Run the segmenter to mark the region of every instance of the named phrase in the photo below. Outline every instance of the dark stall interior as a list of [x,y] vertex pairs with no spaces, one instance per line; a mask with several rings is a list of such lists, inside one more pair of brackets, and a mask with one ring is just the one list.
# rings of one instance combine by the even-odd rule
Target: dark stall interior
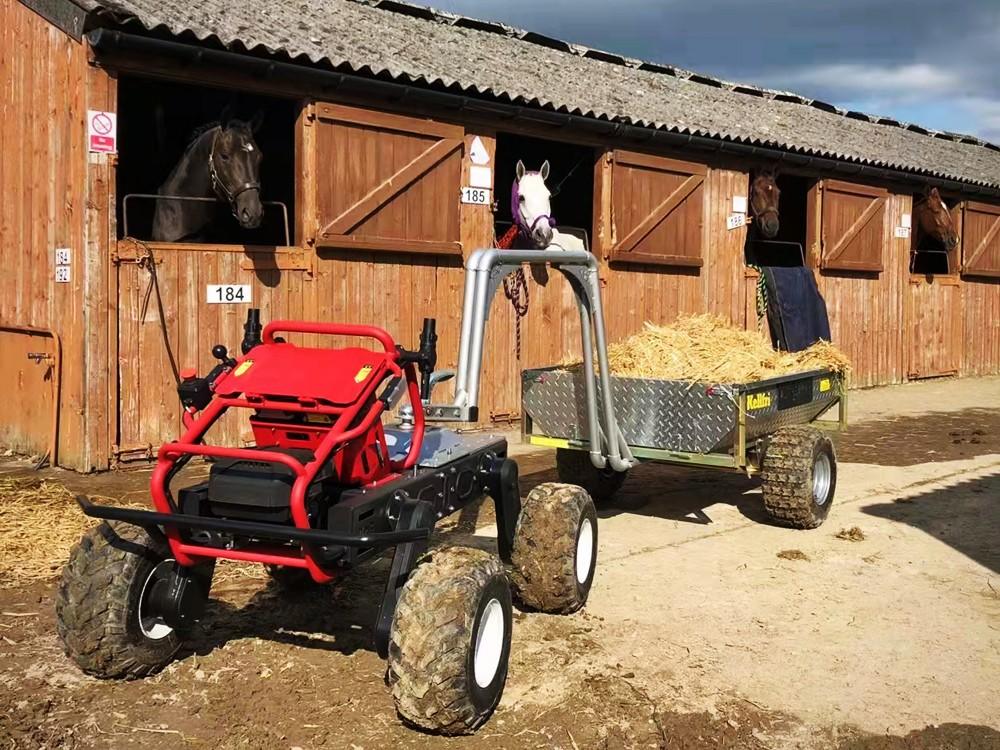
[[[779,174],[776,181],[780,194],[778,207],[779,215],[779,230],[777,236],[771,239],[764,237],[756,224],[752,222],[747,234],[747,239],[745,247],[745,260],[748,265],[792,267],[804,265],[807,227],[807,195],[815,181],[811,178],[790,174]],[[750,175],[751,184],[755,174]]]
[[[295,184],[294,126],[299,106],[297,101],[254,94],[123,75],[119,82],[119,157],[117,171],[117,213],[119,238],[127,234],[141,240],[151,240],[155,199],[129,198],[125,217],[125,196],[138,193],[156,193],[183,155],[196,134],[207,125],[218,122],[226,111],[234,119],[250,121],[256,112],[263,112],[263,119],[254,137],[263,158],[260,169],[261,201],[281,201],[287,208],[291,240],[294,245],[294,206]],[[225,244],[285,245],[285,223],[280,207],[265,204],[262,224],[254,229],[243,229],[233,217],[228,205],[220,200],[204,241]]]
[[528,171],[538,171],[545,160],[550,162],[550,174],[546,184],[553,193],[551,200],[552,214],[560,230],[579,235],[578,229],[585,232],[589,243],[593,222],[593,175],[596,152],[592,147],[498,132],[496,141],[495,174],[496,229],[499,237],[511,224],[510,190],[515,177],[517,160],[523,161]]

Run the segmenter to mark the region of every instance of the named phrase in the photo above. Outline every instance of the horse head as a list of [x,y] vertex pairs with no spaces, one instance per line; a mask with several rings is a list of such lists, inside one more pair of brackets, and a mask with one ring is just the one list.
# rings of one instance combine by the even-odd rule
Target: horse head
[[763,235],[768,239],[772,239],[777,236],[779,229],[779,203],[780,191],[776,183],[777,173],[772,169],[766,169],[757,173],[751,183],[750,190],[750,209]]
[[512,184],[511,197],[511,209],[513,221],[523,236],[539,249],[547,247],[551,244],[554,232],[555,222],[551,215],[550,192],[545,184],[550,168],[547,159],[536,173],[527,171],[522,161],[518,161],[516,167],[516,178]]
[[260,199],[260,166],[262,155],[253,137],[262,120],[261,113],[257,113],[249,122],[224,118],[215,131],[209,156],[209,169],[213,188],[218,197],[228,203],[234,216],[243,228],[252,229],[260,225],[263,211]]
[[959,236],[955,228],[951,213],[941,197],[937,188],[932,188],[924,191],[914,206],[914,211],[917,225],[922,232],[939,241],[947,250],[951,251],[957,248],[959,243]]

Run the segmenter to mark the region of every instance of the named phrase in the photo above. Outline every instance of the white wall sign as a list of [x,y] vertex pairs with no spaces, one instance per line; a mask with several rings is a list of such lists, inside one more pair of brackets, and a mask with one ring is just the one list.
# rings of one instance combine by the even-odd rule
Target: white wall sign
[[71,252],[69,248],[55,248],[55,265],[69,265],[71,262]]
[[478,166],[470,166],[469,182],[472,187],[492,189],[492,171],[490,167]]
[[746,225],[746,217],[744,213],[732,213],[727,219],[727,229],[732,230]]
[[207,291],[206,302],[212,304],[239,304],[252,302],[252,287],[248,285],[224,284],[212,284],[207,286]]
[[71,280],[71,271],[69,265],[58,265],[55,270],[55,281],[58,283],[69,283]]
[[895,237],[897,238],[906,239],[910,237],[911,229],[909,226],[896,226],[895,229]]
[[735,213],[747,214],[748,200],[746,196],[733,196],[732,201],[732,211]]
[[911,228],[911,214],[907,213],[901,214],[900,225],[902,227]]
[[480,205],[490,205],[491,201],[491,190],[488,189],[466,186],[462,188],[461,197],[461,202],[465,204]]
[[117,151],[117,116],[115,112],[88,110],[87,116],[88,130],[88,147],[90,152],[113,153]]
[[484,144],[479,136],[476,136],[471,143],[469,153],[471,162],[475,165],[485,165],[489,164],[490,160],[489,154]]

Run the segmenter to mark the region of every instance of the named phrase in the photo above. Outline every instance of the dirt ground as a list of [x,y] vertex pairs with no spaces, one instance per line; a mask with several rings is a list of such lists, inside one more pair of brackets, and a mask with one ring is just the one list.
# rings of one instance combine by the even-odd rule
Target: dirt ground
[[[443,740],[401,726],[384,680],[384,664],[371,649],[372,619],[389,566],[376,564],[317,594],[279,595],[256,570],[227,567],[191,647],[161,674],[137,682],[105,682],[85,677],[64,657],[54,631],[51,579],[11,587],[0,569],[0,748],[233,748],[270,749],[423,747],[474,748],[834,748],[860,750],[1000,747],[1000,378],[934,382],[852,393],[852,428],[838,438],[838,498],[824,527],[803,533],[766,524],[756,482],[734,475],[642,465],[630,475],[623,492],[649,500],[640,511],[601,510],[599,571],[586,609],[569,617],[517,613],[508,687],[494,717],[473,737]],[[90,477],[49,470],[42,475],[70,489],[141,501],[148,472],[136,471]],[[441,542],[490,546],[492,514],[487,507],[454,520],[438,535]],[[522,490],[554,478],[551,453],[520,449]],[[23,463],[8,458],[0,477],[28,475]]]

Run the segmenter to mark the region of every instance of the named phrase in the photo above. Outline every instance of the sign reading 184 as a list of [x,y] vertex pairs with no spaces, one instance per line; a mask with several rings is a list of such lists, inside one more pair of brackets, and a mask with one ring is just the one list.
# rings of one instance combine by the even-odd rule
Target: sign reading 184
[[248,303],[252,302],[252,287],[248,285],[214,284],[207,286],[207,303],[212,304],[235,304]]

